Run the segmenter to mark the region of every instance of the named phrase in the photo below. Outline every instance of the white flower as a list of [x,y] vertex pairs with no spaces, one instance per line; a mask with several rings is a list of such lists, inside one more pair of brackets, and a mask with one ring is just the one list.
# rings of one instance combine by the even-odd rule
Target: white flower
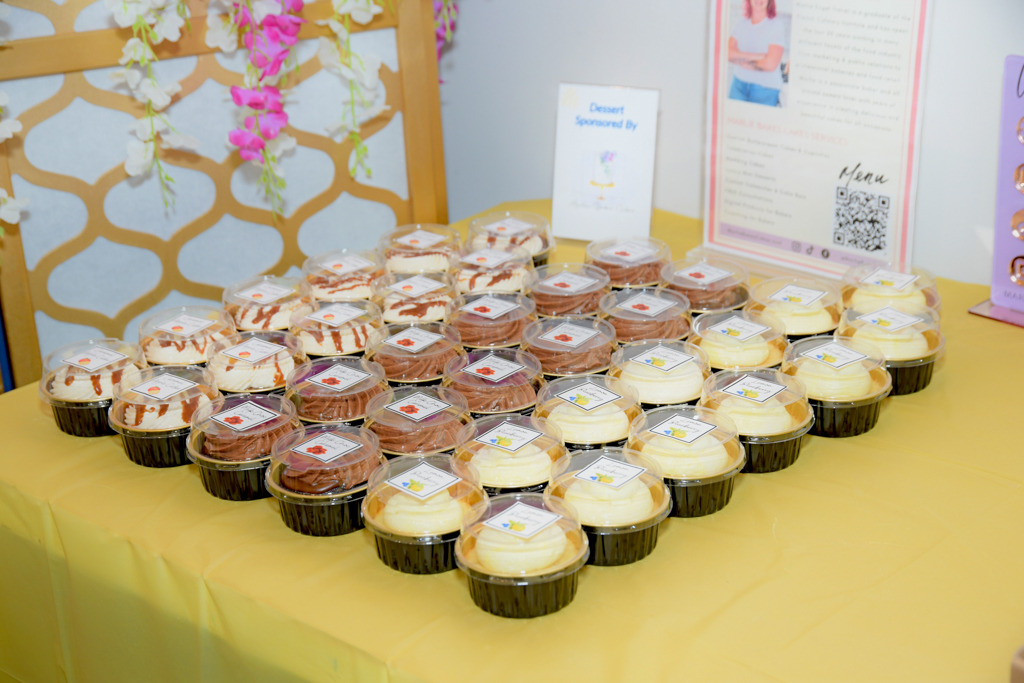
[[297,141],[294,137],[282,132],[275,138],[266,142],[266,148],[268,152],[278,158],[283,154],[291,151],[295,149],[297,145]]
[[342,63],[340,53],[334,41],[321,37],[319,41],[317,56],[324,68],[335,73],[347,80],[353,80],[367,90],[375,90],[379,82],[379,73],[382,63],[381,58],[375,55],[359,55],[354,53],[350,55],[351,66]]
[[138,38],[132,37],[122,49],[123,56],[119,61],[120,65],[125,65],[134,62],[144,63],[153,60],[155,56],[151,48],[145,43]]
[[251,5],[254,19],[257,24],[262,24],[264,18],[269,15],[281,13],[281,4],[275,0],[253,0]]
[[113,72],[108,75],[109,79],[115,83],[125,83],[129,89],[133,90],[137,88],[144,76],[144,72],[140,69],[132,68],[128,68]]
[[17,199],[9,197],[6,191],[0,187],[0,221],[6,222],[10,224],[17,224],[20,220],[20,213],[28,207],[30,199]]
[[139,176],[147,172],[152,165],[155,151],[153,142],[144,142],[137,140],[129,140],[127,147],[127,157],[124,166],[126,171],[130,176],[135,177]]
[[151,103],[154,109],[159,111],[167,107],[171,103],[171,98],[181,90],[180,84],[175,82],[162,87],[155,79],[148,78],[143,80],[138,89],[133,93],[138,101]]
[[20,132],[22,129],[22,125],[17,119],[9,119],[4,121],[0,121],[0,142],[2,142],[13,137],[14,133]]
[[318,38],[318,47],[317,56],[323,67],[329,70],[334,70],[337,74],[337,66],[340,62],[340,54],[334,41],[325,37]]
[[161,117],[143,117],[138,119],[130,128],[130,132],[143,142],[148,142],[152,140],[155,134],[162,134],[170,130],[169,124]]
[[158,43],[163,40],[167,40],[171,42],[177,42],[181,37],[181,29],[185,23],[185,19],[176,12],[175,8],[172,7],[163,11],[158,17],[154,28],[157,38],[154,42]]
[[224,15],[208,14],[207,19],[208,28],[205,39],[206,45],[211,48],[219,49],[224,52],[235,52],[238,47],[238,27]]
[[336,34],[339,40],[344,41],[348,38],[348,32],[344,25],[336,19],[332,18],[327,20],[318,20],[314,23],[321,26],[329,26],[332,31]]
[[192,136],[185,135],[174,132],[161,133],[161,147],[167,149],[176,149],[197,150],[200,144],[198,139]]
[[4,92],[0,90],[0,108],[5,107],[9,104],[10,100],[8,95]]
[[331,137],[338,141],[346,136],[351,132],[355,131],[357,132],[362,124],[374,118],[383,112],[391,109],[390,105],[380,104],[375,104],[363,109],[357,109],[357,115],[354,127],[348,116],[335,122],[325,127],[325,129]]
[[379,6],[372,0],[333,0],[333,5],[336,13],[343,16],[347,14],[356,22],[363,25],[367,24],[372,20],[374,16],[383,12],[383,7]]
[[150,24],[153,17],[150,11],[151,7],[151,3],[141,0],[105,0],[105,7],[112,12],[115,21],[119,27],[124,28],[131,27],[140,15]]

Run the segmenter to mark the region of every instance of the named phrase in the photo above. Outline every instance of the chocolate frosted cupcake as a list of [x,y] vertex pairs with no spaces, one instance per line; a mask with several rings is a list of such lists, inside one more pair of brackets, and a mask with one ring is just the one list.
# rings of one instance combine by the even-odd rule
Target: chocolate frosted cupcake
[[312,310],[313,298],[308,284],[303,279],[270,275],[266,275],[241,281],[226,288],[222,297],[224,308],[233,319],[237,330],[280,330],[287,329],[292,315],[298,312]]
[[464,346],[468,348],[500,348],[518,345],[521,341],[522,332],[526,325],[537,319],[534,301],[521,294],[507,294],[487,293],[485,294],[473,294],[456,297],[448,305],[445,316],[445,321],[459,332]]
[[289,400],[277,395],[241,394],[217,398],[196,411],[192,416],[191,431],[187,443],[188,456],[198,467],[204,487],[210,494],[222,499],[240,501],[264,498],[269,495],[264,485],[264,474],[270,463],[273,444],[280,438],[301,426],[295,416],[295,407]]
[[600,301],[601,316],[615,327],[617,341],[621,343],[638,342],[654,339],[684,339],[689,335],[691,327],[689,303],[683,295],[663,288],[636,288],[614,291],[604,296]]
[[466,400],[460,394],[446,387],[411,387],[390,390],[372,400],[368,406],[365,426],[378,436],[383,451],[389,458],[407,455],[426,455],[438,453],[450,453],[456,445],[457,437],[463,426],[471,421]]
[[368,405],[371,400],[387,391],[388,387],[382,367],[377,363],[354,357],[332,357],[315,359],[297,367],[287,378],[287,389],[285,396],[296,406],[298,418],[306,423],[334,423],[343,422],[358,426],[366,415]]
[[379,278],[376,282],[373,302],[381,308],[384,322],[388,323],[440,321],[444,319],[446,307],[457,295],[457,287],[452,277],[444,273],[414,273],[392,274]]
[[884,365],[885,359],[880,349],[873,344],[844,337],[823,336],[804,339],[793,343],[787,351],[781,371],[802,381],[816,419],[810,434],[829,437],[844,437],[857,435],[868,431],[874,427],[879,416],[882,401],[891,391],[891,378]]
[[555,318],[545,318],[532,323],[524,329],[521,349],[530,353],[537,358],[545,376],[554,377],[603,372],[609,367],[612,354],[617,347],[614,328],[606,321],[586,316],[564,316]]
[[936,362],[944,351],[945,339],[940,330],[939,316],[934,310],[915,306],[901,301],[873,302],[845,310],[836,336],[848,337],[875,345],[885,356],[887,369],[892,377],[892,395],[903,395],[921,391],[930,384]]
[[666,265],[662,271],[662,286],[680,293],[688,298],[693,315],[739,309],[749,301],[749,275],[744,267],[734,261],[716,257],[704,256],[679,261]]
[[327,302],[340,301],[364,300],[372,297],[374,281],[385,274],[382,255],[375,251],[353,251],[345,249],[318,254],[307,259],[301,266],[314,299]]
[[537,391],[543,384],[540,365],[536,358],[524,351],[510,350],[473,351],[453,359],[446,365],[443,385],[456,391],[465,398],[473,417],[505,413],[515,413],[530,414],[536,402]]
[[458,468],[460,463],[470,462],[479,474],[480,482],[489,495],[542,491],[550,480],[552,464],[567,453],[559,428],[548,420],[534,416],[503,415],[479,418],[467,425],[460,433],[453,457]]
[[464,294],[489,292],[512,293],[521,291],[526,277],[534,269],[530,255],[522,247],[506,246],[502,248],[464,249],[454,267],[459,292]]
[[574,510],[559,499],[535,493],[521,493],[497,496],[474,506],[467,517],[455,547],[457,564],[467,576],[470,594],[475,604],[486,612],[508,618],[533,618],[556,612],[571,604],[577,591],[579,571],[587,561],[590,549]]
[[700,347],[708,356],[710,366],[713,370],[728,369],[750,369],[778,367],[788,344],[785,334],[785,325],[778,319],[766,313],[747,311],[728,311],[719,313],[709,313],[702,315],[694,321],[693,332],[689,340],[693,344]]
[[374,332],[369,343],[366,358],[380,364],[384,368],[388,382],[395,386],[410,384],[426,386],[440,384],[446,364],[457,357],[465,354],[458,331],[442,323],[412,323],[390,325]]
[[810,336],[832,333],[838,325],[842,310],[839,290],[831,284],[817,279],[799,277],[770,279],[758,283],[751,288],[751,301],[743,310],[768,313],[785,324],[787,338],[792,341]]
[[757,473],[774,472],[791,466],[799,456],[804,435],[811,430],[815,417],[806,398],[805,389],[801,382],[777,370],[720,371],[706,381],[700,405],[717,410],[729,417],[736,425],[740,442],[744,447],[748,459],[743,471]]
[[608,274],[599,268],[582,264],[559,264],[537,268],[527,279],[523,290],[535,301],[537,313],[542,316],[591,315],[598,313],[600,299],[610,290]]
[[375,304],[369,301],[350,301],[319,304],[315,303],[312,312],[300,311],[293,315],[289,329],[299,340],[305,353],[309,356],[333,356],[359,354],[363,352],[373,331],[384,327],[381,311]]
[[222,309],[209,306],[184,306],[161,311],[145,318],[139,325],[139,339],[148,363],[155,365],[176,365],[205,364],[207,350],[212,343],[235,333],[234,320]]
[[297,338],[289,332],[276,330],[241,332],[216,342],[208,349],[207,366],[212,373],[218,387],[222,392],[236,393],[275,392],[284,389],[287,376],[298,366],[308,361]]
[[109,424],[121,437],[126,454],[135,463],[149,467],[170,467],[188,464],[186,444],[193,413],[219,396],[212,374],[207,369],[193,365],[164,365],[142,369],[137,383],[125,382],[114,386],[114,400],[109,412]]
[[706,353],[692,343],[667,340],[654,340],[630,345],[617,350],[613,355],[607,376],[617,378],[637,391],[642,406],[645,410],[665,405],[695,404],[700,397],[704,382],[711,374]]
[[672,498],[672,517],[696,517],[711,514],[724,508],[731,500],[737,475],[742,471],[746,461],[744,449],[738,439],[736,426],[731,419],[718,411],[703,407],[674,406],[654,409],[636,418],[631,425],[629,447],[657,461],[661,468],[663,479]]
[[386,269],[392,273],[446,272],[455,264],[462,241],[460,234],[455,230],[447,226],[435,224],[413,224],[398,227],[387,232],[380,238],[378,250],[384,255]]
[[616,378],[594,375],[560,378],[549,383],[540,390],[534,415],[549,420],[561,430],[567,448],[571,450],[585,450],[598,448],[623,446],[628,436],[629,425],[641,412],[636,391]]
[[884,266],[866,265],[852,267],[844,274],[842,288],[842,304],[848,308],[868,308],[874,304],[885,302],[903,303],[914,306],[932,308],[941,317],[942,301],[937,289],[935,277],[923,268],[901,268],[892,264]]
[[300,428],[279,438],[273,445],[271,463],[265,474],[265,487],[278,501],[282,519],[288,527],[302,534],[314,536],[339,536],[363,528],[361,509],[368,487],[367,482],[372,473],[385,462],[375,435],[363,428],[338,425],[324,425]]
[[43,359],[43,372],[39,384],[39,396],[50,405],[57,425],[61,431],[76,436],[90,437],[114,434],[108,423],[108,411],[111,405],[115,386],[122,382],[132,387],[140,381],[140,369],[146,366],[141,347],[111,337],[81,341],[58,348]]
[[469,464],[456,471],[450,457],[438,455],[399,458],[388,462],[371,476],[368,495],[362,509],[365,525],[373,533],[378,556],[385,565],[402,572],[414,574],[436,574],[455,569],[454,546],[465,518],[472,506],[487,500],[487,495],[480,486],[474,468]]
[[647,287],[656,285],[660,282],[662,269],[671,261],[671,255],[668,245],[660,240],[648,237],[634,237],[591,242],[586,247],[586,262],[600,268],[608,273],[611,285],[618,288],[629,287]]
[[501,249],[510,245],[522,248],[532,257],[534,266],[547,265],[549,257],[555,246],[555,239],[552,234],[548,219],[538,214],[516,211],[506,211],[487,214],[470,222],[468,229],[468,247],[473,250],[486,248]]
[[574,451],[554,464],[551,482],[543,495],[560,499],[569,504],[578,514],[583,530],[587,535],[591,551],[588,563],[597,566],[614,566],[628,564],[642,560],[656,548],[660,523],[668,516],[672,506],[668,489],[662,481],[660,468],[656,461],[636,451],[626,448],[606,448],[596,450]]

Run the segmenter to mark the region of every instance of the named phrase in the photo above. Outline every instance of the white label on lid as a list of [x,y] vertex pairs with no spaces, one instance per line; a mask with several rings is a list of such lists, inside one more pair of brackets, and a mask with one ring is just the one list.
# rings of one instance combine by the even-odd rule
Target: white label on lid
[[724,393],[743,398],[759,403],[764,403],[786,389],[785,386],[750,376],[746,376],[721,389]]
[[817,301],[825,296],[826,292],[819,290],[802,287],[790,284],[781,288],[769,296],[768,299],[785,303],[790,303],[800,305],[806,307]]
[[384,344],[413,353],[417,353],[443,338],[443,335],[429,332],[418,328],[407,328],[407,329],[384,340]]
[[354,306],[336,303],[321,307],[320,309],[308,315],[307,318],[330,326],[338,326],[362,315],[367,311]]
[[214,324],[216,320],[194,316],[187,314],[181,314],[155,327],[156,329],[180,336],[190,336]]
[[505,422],[473,440],[481,444],[492,446],[510,453],[516,452],[526,445],[543,436],[541,432]]
[[287,350],[287,347],[273,343],[258,339],[250,339],[242,343],[221,352],[222,354],[235,359],[252,363],[258,362],[278,353],[283,350]]
[[556,395],[560,399],[582,410],[589,412],[622,397],[618,394],[592,383],[588,382]]
[[422,463],[398,475],[386,480],[389,485],[406,493],[422,500],[426,499],[450,487],[462,479],[427,463]]
[[417,297],[429,292],[444,288],[446,284],[424,276],[417,275],[406,279],[391,285],[387,288],[409,297]]
[[417,392],[404,399],[385,406],[386,409],[416,422],[419,422],[452,406],[451,404],[427,395],[421,392]]
[[244,431],[277,418],[280,414],[262,407],[251,401],[249,401],[229,410],[211,416],[211,419],[235,431]]
[[149,381],[134,386],[129,390],[138,394],[161,400],[169,398],[199,384],[190,380],[169,373],[153,376]]
[[306,441],[291,449],[293,452],[328,463],[360,448],[361,444],[330,433],[323,433],[311,439]]
[[860,282],[869,285],[886,287],[898,290],[902,290],[921,277],[918,275],[895,272],[884,268],[878,268],[867,276],[860,280]]
[[532,506],[522,502],[517,502],[513,505],[484,522],[485,526],[523,538],[530,538],[544,529],[557,522],[562,517],[550,511]]
[[647,430],[651,433],[668,437],[687,444],[691,444],[698,439],[715,430],[718,426],[705,422],[680,416],[674,416]]
[[887,307],[871,313],[860,316],[856,319],[866,321],[888,331],[896,331],[917,323],[924,322],[924,319],[911,315],[902,312],[887,306]]
[[365,268],[373,266],[373,262],[356,255],[346,255],[338,258],[322,262],[321,265],[339,275],[344,275],[354,271],[361,270]]
[[591,286],[599,281],[592,278],[567,272],[565,272],[549,277],[538,284],[556,291],[561,291],[567,293],[572,293]]
[[595,483],[615,489],[618,489],[647,471],[645,468],[603,456],[575,474],[574,478],[584,481]]
[[486,296],[475,300],[458,309],[492,320],[500,317],[510,311],[520,308],[517,303],[496,298],[492,296]]
[[420,249],[425,249],[445,240],[445,236],[419,229],[416,230],[394,240],[394,241],[404,245]]
[[657,253],[658,250],[642,242],[636,241],[627,241],[607,248],[601,251],[601,255],[607,257],[614,257],[627,262],[637,262]]
[[653,317],[667,310],[677,306],[677,302],[647,294],[640,294],[627,299],[615,307],[621,309],[649,317]]
[[282,286],[269,282],[263,282],[255,286],[237,293],[236,296],[258,303],[269,303],[279,299],[287,295],[295,293],[293,288]]
[[512,257],[512,253],[488,249],[481,249],[462,257],[461,262],[468,264],[488,268],[495,267],[508,260]]
[[771,330],[771,328],[745,319],[739,316],[733,316],[718,324],[708,328],[709,330],[732,338],[740,342],[746,341],[759,334]]
[[63,363],[77,367],[87,371],[93,371],[120,360],[128,358],[127,355],[103,347],[95,346],[86,350],[71,356],[65,357],[62,361]]
[[489,224],[483,227],[484,230],[493,234],[504,235],[513,235],[535,228],[532,224],[512,217],[508,217],[499,221]]
[[464,368],[461,372],[488,380],[492,382],[497,382],[508,377],[516,372],[526,369],[521,364],[506,360],[492,354]]
[[631,362],[637,363],[667,373],[676,368],[694,360],[693,356],[659,345],[643,353],[630,359]]
[[727,270],[721,269],[704,262],[700,262],[688,268],[681,270],[675,272],[675,275],[686,278],[698,284],[709,284],[728,277],[733,276],[732,272]]
[[800,356],[813,359],[834,368],[839,369],[851,364],[868,358],[868,356],[855,351],[837,342],[831,342],[802,353]]
[[336,391],[341,391],[361,382],[372,376],[368,373],[342,365],[336,364],[327,370],[309,378],[308,381],[323,387]]
[[566,346],[570,348],[576,348],[595,336],[600,333],[596,329],[586,328],[567,323],[563,323],[539,337],[539,339],[552,342]]

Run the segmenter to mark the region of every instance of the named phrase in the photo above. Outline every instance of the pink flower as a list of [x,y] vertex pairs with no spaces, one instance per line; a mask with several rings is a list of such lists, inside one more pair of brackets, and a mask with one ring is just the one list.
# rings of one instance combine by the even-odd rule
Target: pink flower
[[263,24],[264,30],[274,26],[281,34],[281,41],[288,45],[294,45],[297,41],[297,35],[301,26],[305,20],[295,16],[283,14],[281,15],[269,15],[264,19]]
[[283,112],[283,105],[280,91],[277,87],[265,86],[259,89],[246,89],[236,86],[232,86],[231,93],[235,105],[249,107],[256,110],[265,110],[273,112]]
[[288,114],[281,112],[270,112],[247,117],[244,121],[245,128],[249,131],[256,132],[258,124],[258,130],[264,140],[269,140],[277,137],[281,129],[287,126],[288,122]]
[[282,43],[282,36],[276,27],[267,27],[264,31],[257,33],[249,32],[244,37],[244,43],[250,54],[250,62],[261,72],[260,79],[275,75],[279,72],[289,53],[287,46]]
[[243,4],[234,3],[233,8],[235,11],[235,15],[234,22],[238,27],[243,28],[251,25],[255,28],[256,24],[247,6]]
[[235,129],[230,132],[228,136],[229,142],[239,148],[239,154],[241,158],[247,161],[262,161],[262,151],[265,146],[264,140],[257,135],[247,130],[239,129]]
[[304,5],[303,0],[278,0],[283,12],[298,12],[302,10]]

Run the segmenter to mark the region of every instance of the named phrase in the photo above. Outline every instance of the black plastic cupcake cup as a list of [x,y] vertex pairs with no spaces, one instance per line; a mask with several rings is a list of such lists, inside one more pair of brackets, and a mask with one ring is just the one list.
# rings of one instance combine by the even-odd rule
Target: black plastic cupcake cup
[[65,433],[75,436],[84,437],[96,437],[112,435],[116,433],[109,425],[107,414],[113,400],[108,400],[85,403],[79,403],[52,401],[51,406],[55,421],[59,429]]
[[831,329],[813,333],[803,334],[787,334],[786,336],[787,340],[791,343],[801,340],[817,336],[830,335],[835,331],[835,327]]
[[723,479],[707,483],[666,478],[664,482],[668,488],[671,497],[672,505],[670,516],[682,518],[687,518],[705,516],[720,511],[730,502],[733,493],[736,477],[737,471]]
[[452,570],[456,567],[455,552],[455,543],[459,536],[459,531],[450,532],[430,539],[432,543],[411,543],[392,540],[378,531],[374,531],[377,554],[381,561],[391,568],[404,573],[425,575],[442,573]]
[[892,390],[891,395],[906,395],[922,391],[931,383],[935,365],[935,359],[914,365],[897,366],[889,363],[885,364],[892,378]]
[[388,385],[392,388],[419,387],[431,387],[441,385],[444,376],[440,376],[436,378],[422,381],[409,381],[407,382],[388,378],[387,381]]
[[767,473],[779,471],[789,467],[798,459],[801,451],[804,436],[813,429],[815,418],[812,411],[810,422],[794,432],[767,437],[761,436],[749,436],[741,434],[737,437],[745,450],[747,460],[742,471],[746,473]]
[[454,454],[455,449],[453,446],[452,448],[440,451],[400,453],[381,450],[386,459],[391,460],[406,456],[417,457],[421,457],[429,455],[445,455],[449,456]]
[[871,430],[877,423],[881,409],[882,399],[863,405],[847,406],[814,399],[808,399],[815,418],[814,425],[809,433],[813,435],[831,438],[841,438],[859,435]]
[[482,487],[489,496],[494,496],[507,494],[524,493],[542,493],[547,486],[547,481],[543,483],[521,487],[496,487],[484,485]]
[[488,579],[477,570],[462,567],[467,576],[470,595],[475,604],[488,613],[507,618],[535,618],[556,612],[568,606],[574,599],[578,586],[578,573],[583,564],[583,557],[576,563],[550,577],[527,577],[523,579],[503,578],[498,581]]
[[647,411],[669,406],[696,406],[698,403],[700,398],[699,396],[695,398],[687,401],[665,404],[641,403],[641,410]]
[[351,533],[364,527],[361,506],[366,494],[365,488],[361,494],[355,494],[341,502],[330,504],[314,504],[294,502],[278,498],[281,517],[286,526],[300,534],[312,536],[338,536]]
[[553,249],[549,249],[545,251],[532,257],[534,266],[534,268],[548,265],[549,261],[550,254]]
[[602,533],[601,528],[586,525],[582,526],[590,545],[590,553],[587,563],[596,566],[617,566],[634,563],[643,559],[653,552],[657,545],[660,522],[641,529],[624,532],[619,531]]
[[613,442],[589,444],[579,444],[566,442],[565,444],[567,451],[588,450],[597,450],[607,448],[624,447],[629,439],[623,439]]
[[513,410],[502,412],[470,412],[470,416],[475,419],[505,416],[523,416],[528,417],[532,415],[536,406],[532,403],[530,406],[517,410]]
[[264,486],[264,476],[270,462],[268,457],[265,462],[261,462],[259,466],[246,469],[213,469],[200,464],[199,468],[202,482],[207,492],[214,496],[225,500],[238,501],[245,501],[261,499],[271,496]]
[[186,428],[161,433],[124,431],[120,434],[122,442],[127,457],[138,465],[155,468],[177,467],[189,464],[186,445],[190,429]]
[[328,358],[363,358],[366,350],[362,350],[347,354],[325,354],[321,355],[309,353],[305,354],[311,359]]
[[316,426],[328,424],[335,425],[341,425],[355,427],[360,427],[364,424],[365,416],[352,420],[327,421],[306,419],[299,415],[298,418],[303,425]]

